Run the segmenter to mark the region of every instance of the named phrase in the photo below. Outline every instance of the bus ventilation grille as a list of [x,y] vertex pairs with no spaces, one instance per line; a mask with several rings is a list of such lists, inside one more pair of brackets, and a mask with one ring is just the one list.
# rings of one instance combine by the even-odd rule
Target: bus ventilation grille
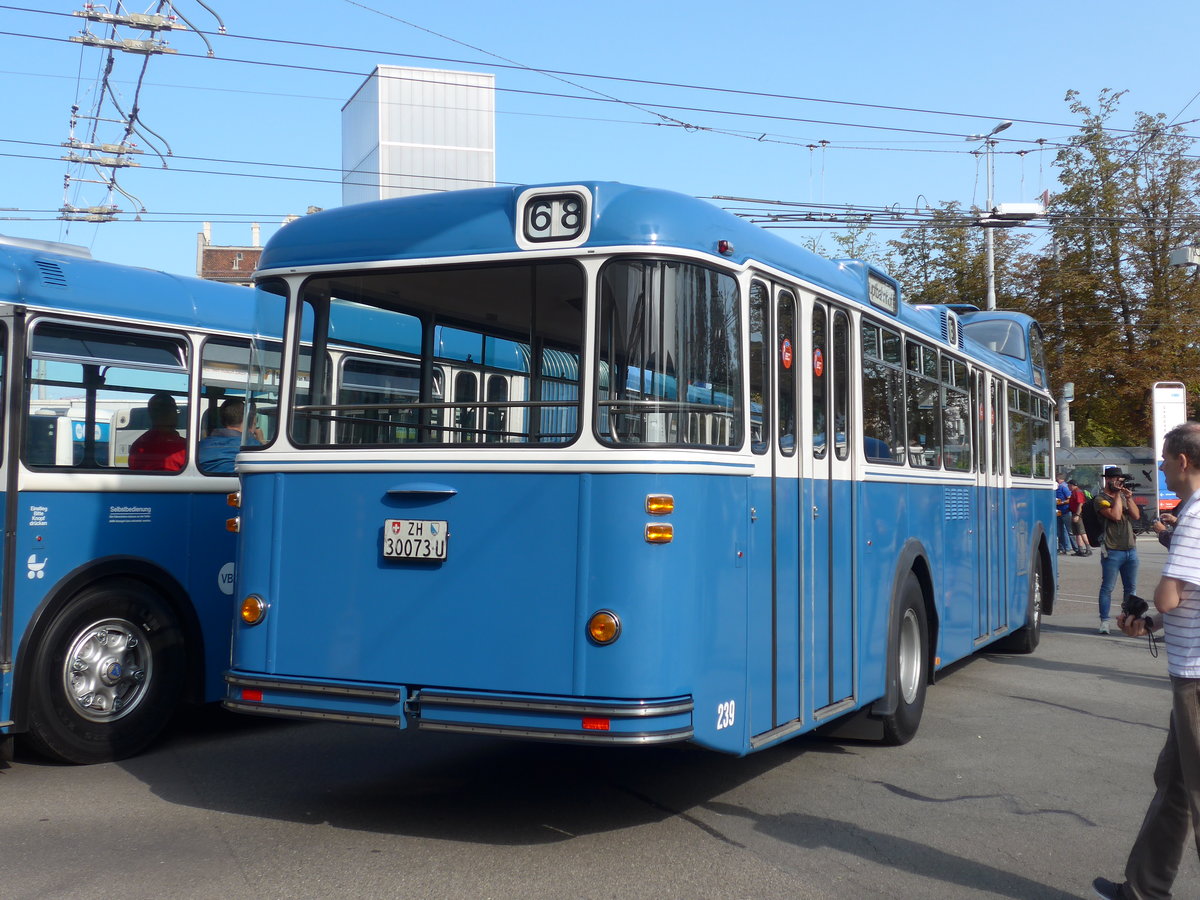
[[49,261],[41,260],[37,260],[36,263],[41,273],[42,280],[45,284],[53,286],[63,287],[67,287],[67,280],[63,271],[59,265]]
[[961,347],[961,335],[958,318],[953,311],[943,308],[941,320],[941,332],[944,341],[951,346],[957,347]]
[[970,516],[970,492],[969,488],[947,487],[944,490],[944,503],[945,517],[946,521],[963,520],[968,520]]

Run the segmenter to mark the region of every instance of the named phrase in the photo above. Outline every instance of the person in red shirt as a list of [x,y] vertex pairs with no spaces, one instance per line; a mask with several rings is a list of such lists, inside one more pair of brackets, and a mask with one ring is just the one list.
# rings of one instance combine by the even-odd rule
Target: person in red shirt
[[134,470],[181,471],[186,464],[186,440],[175,430],[178,412],[174,398],[169,393],[161,392],[153,395],[148,404],[151,423],[151,429],[136,439],[130,447],[129,468]]
[[1068,506],[1070,517],[1070,527],[1072,542],[1074,546],[1074,555],[1081,556],[1091,556],[1092,552],[1087,542],[1081,515],[1081,511],[1084,503],[1088,502],[1086,495],[1074,480],[1069,480],[1067,484],[1071,492],[1069,497]]

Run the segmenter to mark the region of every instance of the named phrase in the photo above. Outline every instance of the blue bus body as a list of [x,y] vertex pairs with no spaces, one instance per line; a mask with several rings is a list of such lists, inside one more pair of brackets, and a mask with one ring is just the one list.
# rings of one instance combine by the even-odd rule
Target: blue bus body
[[[248,713],[588,743],[639,744],[684,740],[741,755],[822,725],[853,727],[899,744],[913,736],[931,673],[988,645],[1031,651],[1054,598],[1051,409],[1034,322],[1015,313],[992,314],[1027,335],[1024,360],[970,339],[971,310],[906,306],[893,280],[861,263],[827,261],[703,202],[671,193],[606,182],[460,192],[353,206],[314,215],[283,228],[265,248],[256,278],[265,293],[291,295],[284,365],[303,373],[282,388],[278,432],[262,447],[239,455],[242,490],[236,619],[226,707]],[[452,326],[489,341],[522,343],[526,375],[514,375],[506,429],[484,434],[485,404],[471,426],[451,426],[463,404],[431,387],[393,404],[415,418],[409,439],[353,443],[357,421],[389,414],[389,402],[366,409],[339,397],[339,373],[356,354],[425,354],[427,371],[452,362],[437,329]],[[696,325],[677,345],[645,334],[694,291],[730,319]],[[539,202],[583,205],[582,228],[544,240],[526,227]],[[396,527],[446,548],[445,559],[392,558],[386,549]],[[302,351],[328,355],[321,380],[295,361]],[[676,293],[650,315],[649,291],[669,281]],[[570,364],[534,366],[535,348],[551,348]],[[499,371],[458,351],[457,368]],[[511,321],[531,308],[526,343]],[[537,432],[551,410],[564,432]],[[715,331],[735,350],[720,360]],[[876,402],[877,384],[892,385],[886,402]],[[561,380],[553,393],[538,378]]]
[[[217,700],[227,662],[236,536],[226,530],[228,493],[237,490],[237,477],[207,475],[197,469],[195,447],[201,424],[190,413],[223,390],[245,390],[246,365],[229,367],[229,374],[199,374],[200,358],[214,371],[222,365],[224,345],[249,347],[258,297],[247,289],[95,261],[63,246],[0,239],[0,344],[4,353],[3,492],[2,596],[0,600],[0,738],[26,733],[35,749],[66,762],[93,762],[134,754],[160,733],[180,701]],[[128,446],[149,426],[147,399],[159,389],[176,394],[179,429],[187,435],[186,465],[178,471],[131,471]]]

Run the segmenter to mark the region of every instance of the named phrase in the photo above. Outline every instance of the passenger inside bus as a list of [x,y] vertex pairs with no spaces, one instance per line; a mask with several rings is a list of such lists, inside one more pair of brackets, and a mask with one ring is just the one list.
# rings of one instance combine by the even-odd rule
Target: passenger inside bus
[[148,402],[151,425],[150,429],[134,441],[129,450],[129,468],[137,470],[181,471],[186,463],[186,441],[176,430],[178,412],[175,400],[169,393],[161,392],[153,395]]
[[873,461],[891,460],[892,456],[891,449],[885,441],[871,435],[864,435],[864,452],[867,459]]
[[222,403],[219,414],[220,425],[199,442],[197,462],[202,471],[215,474],[231,474],[235,473],[234,458],[242,446],[258,446],[261,442],[253,432],[243,435],[243,422],[245,411],[245,402],[239,398],[229,398]]

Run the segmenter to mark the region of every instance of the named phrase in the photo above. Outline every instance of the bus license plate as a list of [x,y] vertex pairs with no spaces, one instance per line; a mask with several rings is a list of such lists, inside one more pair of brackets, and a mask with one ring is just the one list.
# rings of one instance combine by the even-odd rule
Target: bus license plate
[[383,541],[383,557],[391,559],[428,560],[445,560],[447,556],[448,525],[446,521],[389,519],[384,522]]

